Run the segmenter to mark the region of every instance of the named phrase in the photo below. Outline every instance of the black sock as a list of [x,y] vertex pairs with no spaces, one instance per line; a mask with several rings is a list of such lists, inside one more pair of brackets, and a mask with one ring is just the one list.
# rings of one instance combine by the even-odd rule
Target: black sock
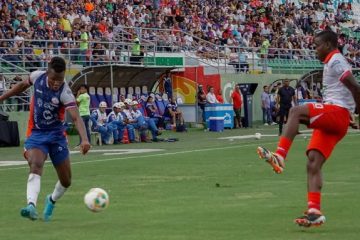
[[52,204],[53,204],[57,203],[52,199],[52,196],[50,196],[49,199]]

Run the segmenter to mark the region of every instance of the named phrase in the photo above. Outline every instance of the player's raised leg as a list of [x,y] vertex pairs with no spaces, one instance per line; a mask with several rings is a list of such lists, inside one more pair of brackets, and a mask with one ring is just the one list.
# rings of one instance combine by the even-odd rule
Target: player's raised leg
[[297,106],[290,109],[289,117],[282,136],[281,136],[279,141],[278,146],[275,152],[272,152],[267,149],[263,147],[258,147],[257,152],[260,158],[263,159],[271,165],[273,169],[276,173],[281,173],[285,165],[284,161],[295,137],[297,135],[300,123],[309,124],[310,120],[309,115],[309,108],[306,104],[301,106]]
[[46,154],[39,149],[34,148],[26,151],[25,155],[29,165],[30,171],[27,183],[27,206],[21,209],[20,213],[22,217],[28,218],[32,220],[36,220],[38,218],[38,214],[36,208],[37,201],[40,190],[41,181],[41,177],[44,163],[46,158]]

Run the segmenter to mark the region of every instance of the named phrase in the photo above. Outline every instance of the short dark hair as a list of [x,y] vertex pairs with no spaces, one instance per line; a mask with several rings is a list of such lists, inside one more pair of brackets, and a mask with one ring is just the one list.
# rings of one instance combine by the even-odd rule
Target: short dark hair
[[319,38],[324,42],[328,42],[335,48],[337,48],[338,44],[338,37],[336,33],[332,31],[326,30],[316,34],[315,38]]
[[54,57],[50,60],[48,67],[49,69],[53,69],[56,73],[60,73],[65,71],[66,69],[66,63],[64,59],[60,57],[56,57],[58,56]]
[[79,87],[79,89],[84,88],[88,91],[88,86],[85,84],[81,84]]

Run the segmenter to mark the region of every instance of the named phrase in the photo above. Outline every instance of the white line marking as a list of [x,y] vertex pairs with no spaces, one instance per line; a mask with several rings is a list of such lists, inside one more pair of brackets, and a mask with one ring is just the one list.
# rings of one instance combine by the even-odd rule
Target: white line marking
[[115,151],[113,152],[106,152],[102,155],[108,156],[113,155],[121,155],[128,154],[145,153],[155,152],[162,151],[166,151],[163,149],[127,149],[127,150],[119,152],[120,151],[116,152]]
[[[222,137],[216,139],[226,140],[243,139],[255,139],[255,135],[241,135],[240,136],[236,136]],[[301,134],[297,135],[300,136],[311,136],[313,131],[312,129],[308,130],[300,130]],[[348,132],[352,134],[350,135],[357,134],[355,133],[360,134],[360,131],[355,129],[349,129]],[[261,137],[276,137],[279,135],[275,134],[261,134]],[[349,137],[349,134],[348,135]]]
[[[219,150],[237,148],[251,147],[255,146],[259,146],[259,143],[253,143],[255,144],[237,145],[229,146],[225,147],[211,148],[198,149],[183,151],[165,153],[151,154],[149,155],[131,156],[120,158],[116,158],[102,159],[86,161],[73,162],[70,164],[74,165],[88,163],[106,162],[109,161],[124,160],[137,158],[145,158],[149,157],[166,156],[170,155],[183,154],[197,152],[204,152],[208,151]],[[0,168],[0,171],[11,170],[26,169],[29,167],[18,167],[14,168]],[[261,145],[275,144],[279,141],[273,141],[271,142],[261,142],[260,146]],[[342,142],[342,144],[349,144],[358,143],[356,142],[351,141],[349,142]],[[304,139],[295,139],[295,141],[299,141]],[[352,136],[359,136],[357,135],[349,135]],[[45,162],[50,164],[50,161]]]
[[[121,160],[144,158],[162,156],[167,156],[171,155],[184,154],[196,152],[201,152],[212,151],[228,149],[236,148],[240,148],[257,146],[260,144],[258,143],[253,143],[255,144],[237,145],[230,146],[224,147],[211,148],[197,149],[189,150],[174,152],[162,153],[136,156],[120,157],[115,158],[101,159],[85,161],[82,160],[78,162],[73,162],[70,164],[74,165],[88,163],[92,163],[103,162]],[[9,170],[11,170],[24,169],[29,167],[16,167],[14,168],[0,168],[0,171]],[[262,142],[261,145],[275,144],[278,141],[274,141],[272,142]],[[52,163],[49,161],[45,162],[48,163]],[[255,149],[254,151],[254,156],[255,154]]]
[[[224,140],[229,139],[254,139],[255,137],[255,135],[243,135],[241,136],[237,136],[223,137],[217,139],[220,139]],[[261,137],[276,137],[279,135],[275,134],[261,134]]]
[[[160,151],[164,151],[164,149],[95,149],[90,151],[89,153],[105,153],[102,155],[111,155],[128,154],[143,153]],[[75,151],[70,151],[70,154],[78,154],[81,152],[79,151],[73,150]]]
[[7,166],[22,165],[26,165],[27,163],[27,161],[25,160],[21,161],[0,161],[0,167]]

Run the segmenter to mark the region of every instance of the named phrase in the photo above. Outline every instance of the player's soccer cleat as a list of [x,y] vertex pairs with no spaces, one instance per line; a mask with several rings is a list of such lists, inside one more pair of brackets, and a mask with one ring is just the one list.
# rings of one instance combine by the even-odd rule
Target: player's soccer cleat
[[279,174],[283,172],[283,169],[285,166],[283,157],[275,153],[271,152],[268,150],[264,148],[259,146],[257,149],[257,152],[260,158],[265,160],[265,161],[271,165],[275,173]]
[[45,201],[45,205],[43,213],[44,221],[50,221],[53,213],[54,207],[55,209],[55,204],[53,204],[50,200],[51,194],[49,194],[48,196],[47,194]]
[[26,207],[22,208],[20,213],[22,217],[29,218],[31,220],[37,220],[38,218],[38,214],[34,205],[30,204],[29,203]]
[[295,221],[296,224],[302,227],[311,227],[316,226],[314,227],[320,226],[325,223],[326,219],[325,217],[319,210],[315,209],[312,208],[305,212],[303,216],[296,218]]

